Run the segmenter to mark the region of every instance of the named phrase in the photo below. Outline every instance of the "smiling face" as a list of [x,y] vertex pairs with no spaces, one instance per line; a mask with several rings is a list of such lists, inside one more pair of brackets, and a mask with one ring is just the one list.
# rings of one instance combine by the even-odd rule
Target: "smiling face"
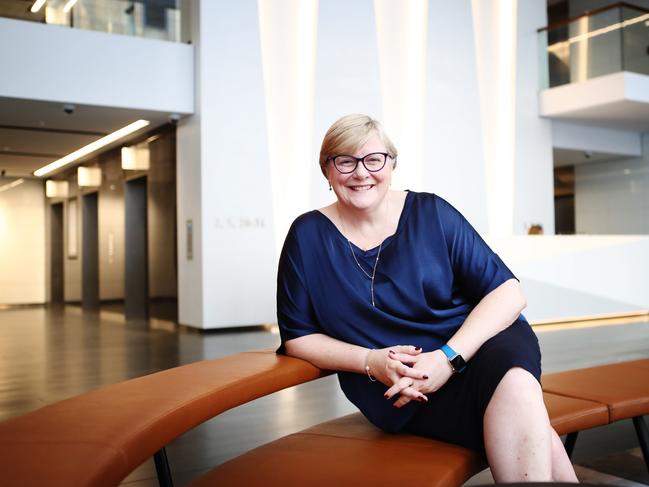
[[[388,158],[386,165],[378,172],[369,172],[360,161],[354,172],[347,174],[343,174],[338,171],[330,158],[327,167],[327,176],[340,205],[346,209],[356,211],[374,210],[382,203],[389,189],[393,168],[393,158]],[[346,154],[361,158],[369,154],[379,152],[384,153],[389,152],[377,134],[373,134],[366,143],[352,154]]]

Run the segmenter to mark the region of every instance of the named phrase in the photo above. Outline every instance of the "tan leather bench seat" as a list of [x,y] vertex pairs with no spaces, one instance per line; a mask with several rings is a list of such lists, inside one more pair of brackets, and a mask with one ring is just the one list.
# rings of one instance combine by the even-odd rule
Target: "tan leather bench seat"
[[546,392],[543,392],[544,400],[550,419],[552,425],[559,435],[567,434],[599,426],[605,425],[609,423],[609,413],[606,405],[592,401],[567,397]]
[[609,422],[621,420],[649,414],[649,359],[584,368],[549,374],[543,377],[543,387],[544,391],[568,397],[583,399],[606,404],[609,409]]
[[405,478],[415,479],[417,485],[431,485],[439,487],[452,487],[460,485],[473,475],[486,467],[477,455],[468,449],[408,434],[387,434],[374,427],[360,413],[356,413],[323,423],[264,445],[225,463],[190,484],[191,487],[256,485],[273,486],[392,485],[403,483]]
[[[469,450],[449,444],[407,434],[392,435],[384,433],[370,424],[359,412],[318,425],[261,446],[214,469],[192,483],[191,487],[254,485],[284,486],[289,485],[333,485],[341,483],[348,485],[381,485],[402,481],[404,471],[418,480],[418,484],[448,487],[459,485],[487,466],[476,454]],[[608,408],[595,402],[548,394],[543,395],[553,425],[560,435],[608,423]]]

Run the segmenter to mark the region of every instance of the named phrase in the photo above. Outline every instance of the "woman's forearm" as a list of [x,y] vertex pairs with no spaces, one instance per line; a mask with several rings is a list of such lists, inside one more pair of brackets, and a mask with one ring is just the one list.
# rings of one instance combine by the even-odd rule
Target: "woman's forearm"
[[482,345],[486,341],[508,327],[515,321],[526,306],[526,300],[519,282],[515,279],[509,279],[484,297],[469,314],[461,327],[448,342],[450,346],[466,360],[470,359]]
[[323,334],[312,334],[286,341],[285,346],[288,355],[307,360],[321,369],[361,373],[365,373],[365,363],[369,349],[338,340]]

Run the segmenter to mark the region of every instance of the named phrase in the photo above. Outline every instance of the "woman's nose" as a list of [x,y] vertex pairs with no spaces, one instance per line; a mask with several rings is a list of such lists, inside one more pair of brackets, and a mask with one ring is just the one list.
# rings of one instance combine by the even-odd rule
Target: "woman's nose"
[[360,179],[364,179],[368,177],[369,173],[362,162],[360,160],[353,174],[353,176]]

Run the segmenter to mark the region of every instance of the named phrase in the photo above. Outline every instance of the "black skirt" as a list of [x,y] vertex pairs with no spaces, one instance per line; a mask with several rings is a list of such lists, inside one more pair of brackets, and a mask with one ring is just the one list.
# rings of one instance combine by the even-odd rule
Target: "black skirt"
[[511,368],[519,367],[529,371],[540,383],[541,369],[541,355],[537,337],[527,322],[519,319],[509,327],[484,343],[461,373],[453,375],[445,385],[436,392],[427,395],[428,403],[422,403],[418,411],[403,429],[407,432],[460,445],[484,454],[483,423],[484,414],[494,392],[503,377]]

